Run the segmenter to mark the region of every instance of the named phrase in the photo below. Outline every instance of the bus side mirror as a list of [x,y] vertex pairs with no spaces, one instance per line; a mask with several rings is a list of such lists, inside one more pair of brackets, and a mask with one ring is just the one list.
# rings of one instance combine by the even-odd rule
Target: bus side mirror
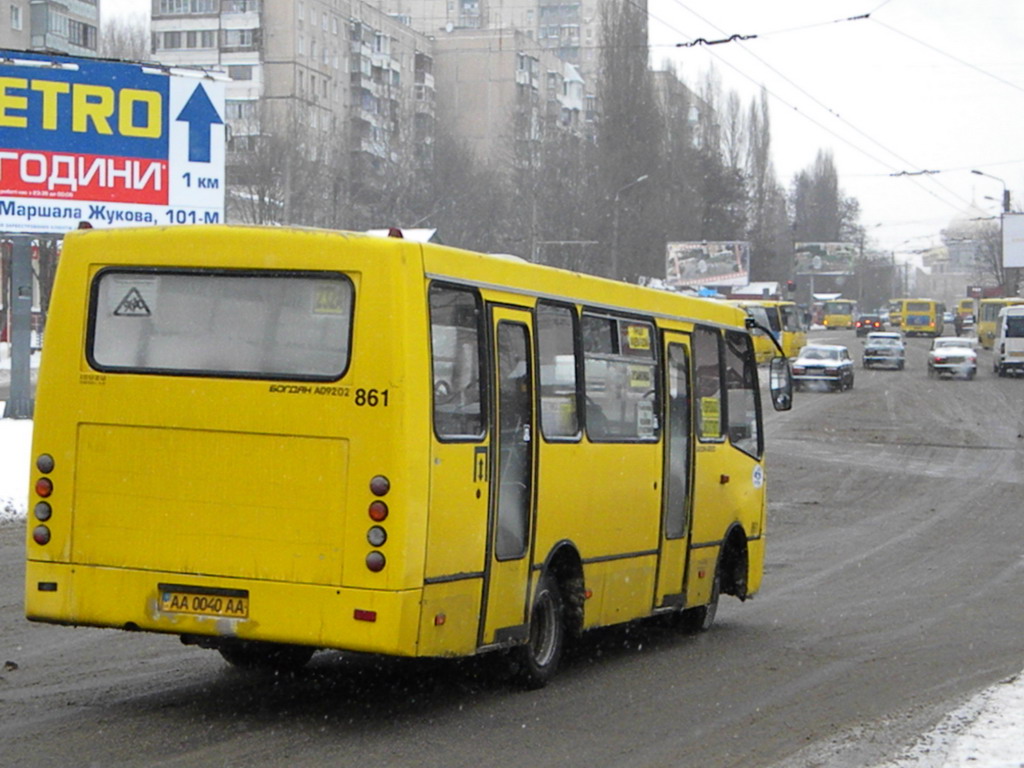
[[787,411],[791,409],[793,397],[793,382],[790,364],[788,359],[783,357],[775,357],[770,362],[769,381],[772,404],[776,411]]

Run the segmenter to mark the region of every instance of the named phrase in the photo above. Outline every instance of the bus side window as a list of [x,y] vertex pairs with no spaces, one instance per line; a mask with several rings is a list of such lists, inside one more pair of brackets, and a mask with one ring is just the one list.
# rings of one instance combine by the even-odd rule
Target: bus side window
[[536,341],[538,350],[540,390],[540,417],[542,433],[545,439],[578,437],[580,432],[578,408],[577,366],[574,341],[575,311],[570,307],[541,303],[536,308]]
[[695,378],[695,402],[696,432],[699,439],[704,442],[723,440],[720,335],[716,329],[697,326],[692,337]]
[[735,331],[727,331],[725,335],[725,368],[726,372],[728,433],[733,446],[754,457],[761,457],[762,444],[759,426],[759,402],[757,384],[756,363],[751,340],[747,334]]
[[483,394],[481,372],[480,323],[481,315],[479,301],[474,291],[434,283],[430,289],[430,311],[434,428],[438,437],[453,439],[481,439],[484,433]]
[[591,440],[617,442],[657,441],[660,434],[657,413],[659,384],[654,325],[650,322],[584,312],[582,319],[582,328],[587,435]]

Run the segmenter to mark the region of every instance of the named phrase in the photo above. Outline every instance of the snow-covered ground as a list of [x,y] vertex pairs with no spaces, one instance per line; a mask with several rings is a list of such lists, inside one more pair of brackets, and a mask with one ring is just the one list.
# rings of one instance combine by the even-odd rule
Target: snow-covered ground
[[[981,692],[946,717],[932,732],[922,735],[916,745],[906,754],[877,768],[1024,768],[1024,675],[1018,675],[1012,679]],[[0,522],[25,519],[29,481],[32,420],[0,419]],[[9,361],[0,361],[0,377],[9,369]],[[0,401],[1,415],[4,401]]]

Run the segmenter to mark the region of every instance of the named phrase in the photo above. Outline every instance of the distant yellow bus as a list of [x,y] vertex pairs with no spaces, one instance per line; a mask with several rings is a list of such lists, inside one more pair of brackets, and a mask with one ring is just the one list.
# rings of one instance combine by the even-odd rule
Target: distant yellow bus
[[894,299],[889,302],[888,307],[888,313],[887,323],[890,328],[902,330],[902,320],[904,299]]
[[798,356],[800,351],[806,344],[807,334],[802,312],[794,302],[786,301],[780,301],[778,305],[782,327],[782,335],[781,342],[785,356],[789,358],[794,358]]
[[999,311],[1005,307],[1024,303],[1024,297],[1006,297],[1004,298],[988,298],[980,299],[978,305],[978,312],[975,329],[980,346],[988,350],[992,350],[997,333]]
[[[766,363],[779,353],[775,342],[781,342],[782,328],[782,321],[777,302],[765,300],[749,301],[744,300],[731,303],[742,308],[759,326],[751,330],[756,358],[759,364]],[[770,336],[764,329],[770,330]]]
[[942,335],[944,327],[943,315],[946,307],[940,302],[930,299],[902,299],[901,330],[908,336],[919,335],[936,337]]
[[[241,666],[296,667],[321,648],[410,657],[451,657],[504,649],[521,684],[539,688],[555,673],[567,634],[663,613],[692,631],[711,626],[720,593],[750,598],[762,585],[766,507],[762,405],[752,341],[739,308],[503,258],[399,239],[310,230],[185,227],[73,232],[67,236],[53,293],[35,411],[25,587],[26,616],[35,621],[174,634]],[[788,409],[793,389],[787,362],[781,357],[771,362],[771,402]]]
[[857,312],[857,302],[850,300],[838,299],[824,302],[823,326],[830,329],[854,329]]
[[956,311],[957,313],[962,319],[967,317],[975,315],[975,300],[971,298],[963,298],[958,301]]

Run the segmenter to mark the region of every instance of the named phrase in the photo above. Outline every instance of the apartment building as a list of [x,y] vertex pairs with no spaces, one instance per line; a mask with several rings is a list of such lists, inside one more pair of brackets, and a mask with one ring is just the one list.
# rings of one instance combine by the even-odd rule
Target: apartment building
[[434,97],[431,42],[401,19],[360,0],[151,0],[152,58],[166,65],[222,67],[230,78],[226,95],[229,155],[254,149],[260,137],[275,133],[316,144],[345,147],[358,167],[377,168],[415,146],[419,153],[429,150],[433,135]]
[[99,9],[96,0],[65,0],[58,2],[51,0],[9,0],[7,12],[0,15],[0,47],[90,57],[97,56],[98,44]]
[[554,52],[558,57],[574,65],[585,81],[593,83],[599,66],[597,53],[600,40],[599,0],[393,0],[391,6],[398,13],[408,16],[415,29],[431,36],[463,29],[516,29],[521,31],[528,41],[526,49],[532,51],[541,48]]
[[464,140],[479,160],[503,159],[519,143],[541,141],[545,131],[562,130],[592,137],[595,129],[595,98],[586,92],[584,81],[576,67],[546,50],[532,44],[525,31],[513,28],[489,28],[485,29],[455,29],[439,34],[434,41],[438,120],[440,128]]

